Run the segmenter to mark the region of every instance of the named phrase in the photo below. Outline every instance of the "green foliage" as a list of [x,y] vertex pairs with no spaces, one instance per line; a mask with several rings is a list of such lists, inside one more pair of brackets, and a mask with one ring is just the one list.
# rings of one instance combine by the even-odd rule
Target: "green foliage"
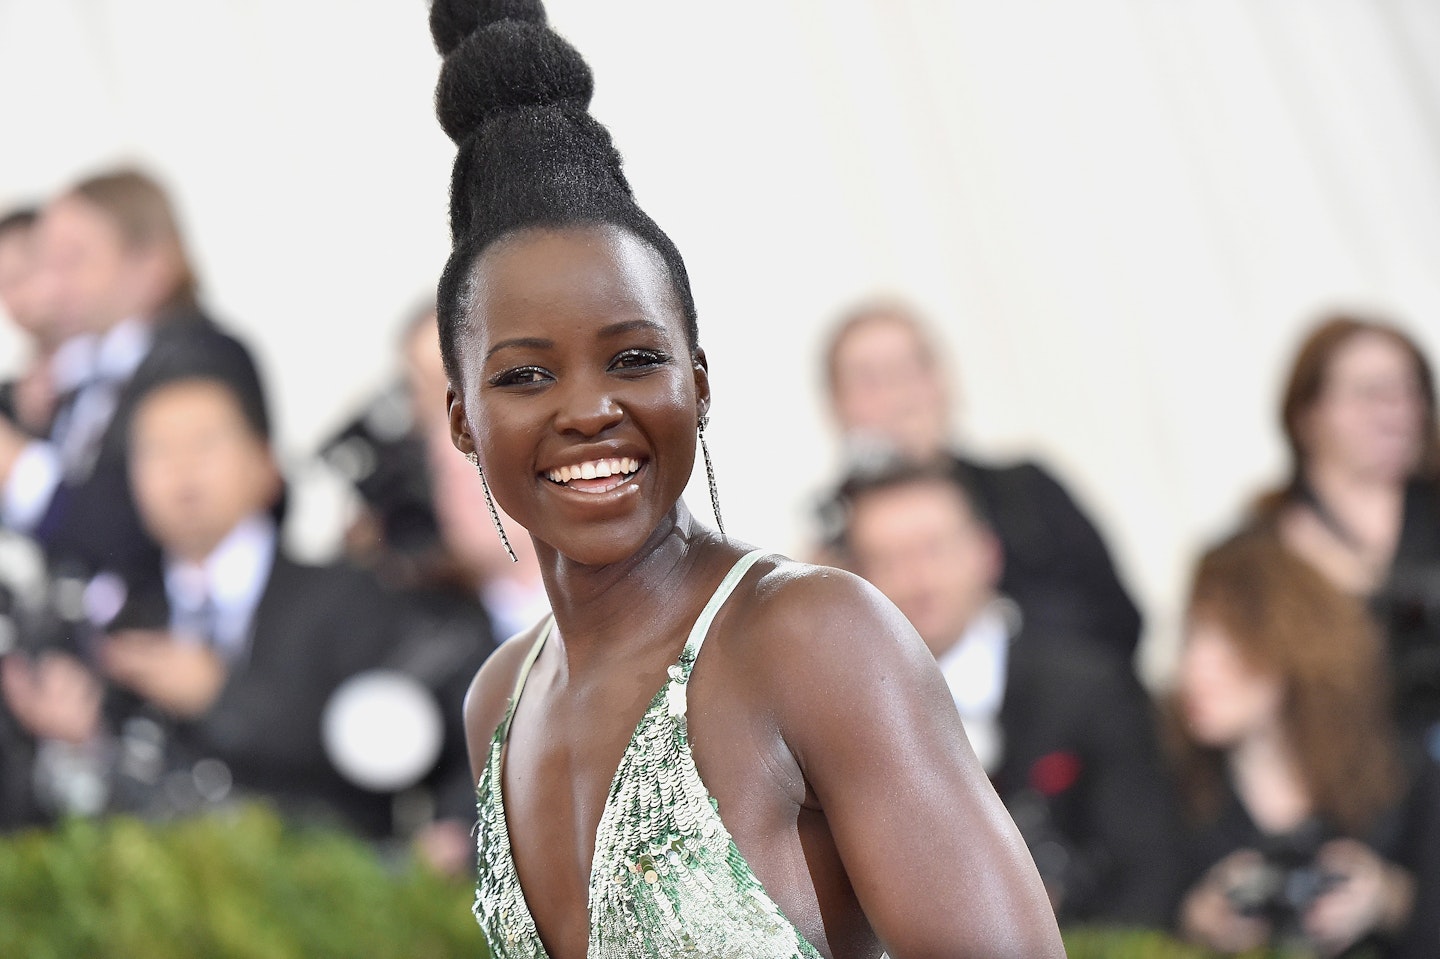
[[270,813],[257,807],[226,815],[156,826],[125,818],[71,822],[53,831],[28,833],[0,842],[0,956],[61,959],[85,956],[100,959],[316,959],[364,957],[368,959],[484,959],[489,954],[469,910],[473,887],[441,878],[413,862],[388,866],[371,847],[338,833],[285,827]]
[[[123,818],[70,822],[53,831],[38,831],[0,840],[0,956],[36,959],[346,959],[488,959],[488,951],[470,913],[473,885],[447,880],[414,863],[388,864],[372,847],[340,833],[286,826],[263,807],[249,807],[226,815],[159,825]],[[1214,959],[1213,954],[1158,933],[1093,928],[1068,930],[1065,938],[1069,959]],[[1243,959],[1284,959],[1274,953],[1249,954]]]
[[[1217,959],[1217,954],[1201,947],[1178,941],[1162,933],[1121,929],[1079,928],[1064,931],[1064,937],[1068,959]],[[1233,959],[1312,959],[1311,954],[1266,950],[1259,950],[1241,954]],[[1365,952],[1355,959],[1374,959],[1373,953]]]
[[[1159,932],[1140,932],[1131,930],[1082,928],[1064,931],[1064,937],[1068,959],[1213,959],[1213,953],[1189,944],[1183,943]],[[1258,956],[1246,959],[1263,959]]]

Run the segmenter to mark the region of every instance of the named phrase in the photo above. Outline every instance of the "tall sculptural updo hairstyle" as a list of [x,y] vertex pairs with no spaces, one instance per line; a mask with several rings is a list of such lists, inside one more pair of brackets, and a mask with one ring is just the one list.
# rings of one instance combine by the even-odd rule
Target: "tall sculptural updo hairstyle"
[[432,36],[444,60],[436,92],[436,109],[440,124],[459,148],[451,179],[450,213],[453,248],[437,290],[437,310],[442,354],[451,383],[460,383],[457,342],[470,306],[472,279],[477,258],[493,243],[520,230],[605,224],[626,229],[654,249],[663,260],[685,321],[688,343],[693,351],[698,339],[696,312],[684,263],[674,244],[635,201],[608,131],[587,112],[593,89],[592,72],[578,52],[548,27],[541,0],[434,0],[430,17]]

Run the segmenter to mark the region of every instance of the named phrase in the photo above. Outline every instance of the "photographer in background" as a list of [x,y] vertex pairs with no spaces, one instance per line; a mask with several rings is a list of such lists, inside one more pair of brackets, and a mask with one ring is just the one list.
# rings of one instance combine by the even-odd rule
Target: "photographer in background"
[[405,608],[405,639],[395,652],[396,662],[425,662],[428,668],[407,670],[421,676],[441,707],[444,723],[442,755],[425,784],[433,795],[433,820],[416,830],[415,842],[427,862],[444,872],[460,876],[474,873],[476,846],[473,838],[475,787],[465,743],[462,704],[476,672],[500,642],[537,621],[549,608],[534,547],[528,535],[514,538],[512,559],[497,537],[488,511],[473,509],[485,496],[478,474],[451,444],[446,394],[449,385],[441,357],[434,301],[410,315],[398,337],[403,374],[321,448],[321,457],[353,486],[364,503],[346,538],[349,557],[395,591]]
[[52,363],[66,332],[56,315],[52,296],[41,267],[38,228],[39,212],[31,209],[18,209],[0,217],[0,308],[30,344],[30,355],[13,379],[0,383],[0,416],[16,425],[21,432],[33,437],[44,437],[48,432],[58,400]]
[[1316,326],[1298,349],[1284,394],[1281,419],[1291,457],[1290,475],[1284,485],[1261,498],[1253,519],[1345,593],[1368,599],[1388,647],[1394,684],[1394,704],[1408,763],[1415,763],[1423,753],[1440,760],[1440,530],[1440,437],[1433,370],[1415,341],[1397,326],[1358,317],[1336,316]]
[[0,416],[0,525],[38,540],[55,572],[86,577],[107,571],[128,579],[157,572],[158,548],[143,528],[133,504],[125,455],[129,417],[136,399],[134,385],[175,366],[181,356],[203,358],[210,350],[229,351],[235,343],[207,317],[199,302],[199,287],[174,208],[160,183],[142,172],[120,169],[87,178],[48,202],[35,226],[46,321],[64,336],[48,366],[54,413],[37,436],[23,425]]
[[851,477],[842,485],[839,511],[845,518],[842,542],[849,567],[881,590],[905,614],[935,656],[952,692],[970,742],[1025,839],[1062,924],[1104,922],[1163,927],[1175,902],[1170,870],[1178,831],[1173,799],[1157,743],[1152,706],[1130,671],[1106,650],[1080,638],[1022,624],[1023,612],[997,592],[1004,562],[999,541],[947,464],[914,465],[897,462]]
[[382,664],[397,634],[394,605],[369,577],[344,566],[305,566],[293,561],[279,547],[276,522],[284,487],[269,444],[269,422],[259,378],[244,347],[229,340],[228,350],[207,343],[205,351],[167,373],[137,379],[129,431],[130,478],[139,515],[164,554],[163,576],[132,583],[106,631],[87,652],[98,683],[77,658],[58,653],[4,661],[4,692],[14,714],[39,738],[106,743],[114,758],[109,807],[159,816],[190,812],[240,796],[265,796],[291,816],[340,822],[365,835],[385,836],[391,828],[391,797],[352,785],[330,764],[322,732],[322,712],[331,693],[348,677]]
[[[918,462],[944,464],[967,489],[1005,550],[1006,559],[999,588],[1023,607],[1028,621],[1050,634],[1088,638],[1130,663],[1139,641],[1142,618],[1119,578],[1104,538],[1059,479],[1040,463],[1029,461],[1001,465],[979,461],[957,443],[950,408],[955,385],[946,374],[945,359],[930,330],[910,307],[900,302],[881,300],[858,304],[832,329],[823,357],[827,397],[835,425],[840,431],[847,472],[894,455]],[[841,519],[822,508],[820,519],[827,545]]]
[[1213,949],[1236,953],[1269,944],[1310,949],[1330,958],[1371,946],[1388,956],[1433,959],[1440,936],[1440,912],[1435,903],[1437,798],[1430,769],[1408,791],[1386,702],[1382,647],[1361,603],[1339,591],[1270,535],[1248,532],[1217,547],[1202,559],[1195,574],[1174,702],[1183,793],[1190,819],[1185,861],[1187,891],[1178,914],[1181,932]]

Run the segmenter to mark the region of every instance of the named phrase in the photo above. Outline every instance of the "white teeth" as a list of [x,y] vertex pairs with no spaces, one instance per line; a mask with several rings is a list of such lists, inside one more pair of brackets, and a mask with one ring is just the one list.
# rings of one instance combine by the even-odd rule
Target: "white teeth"
[[564,484],[576,479],[592,479],[631,474],[638,471],[641,465],[638,459],[628,457],[597,460],[551,470],[546,475],[548,479],[554,482]]

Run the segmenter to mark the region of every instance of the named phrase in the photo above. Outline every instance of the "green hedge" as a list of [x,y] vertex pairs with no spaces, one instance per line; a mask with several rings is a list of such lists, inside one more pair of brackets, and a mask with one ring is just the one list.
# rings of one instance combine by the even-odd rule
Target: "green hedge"
[[[469,912],[472,885],[445,880],[413,863],[386,863],[371,847],[338,833],[288,827],[259,806],[226,815],[156,826],[125,818],[72,822],[52,831],[38,831],[0,840],[0,956],[39,959],[391,959],[487,959],[488,951]],[[1091,929],[1066,933],[1069,959],[1210,959],[1210,954],[1157,933]]]
[[489,956],[469,909],[473,889],[441,878],[416,865],[387,866],[370,847],[337,833],[287,828],[261,808],[247,808],[227,816],[192,820],[156,827],[125,818],[71,822],[52,832],[31,832],[0,842],[0,956],[33,959],[342,959],[442,959]]
[[[1215,953],[1156,932],[1110,929],[1077,929],[1067,931],[1064,936],[1068,959],[1214,959]],[[1307,959],[1307,957],[1290,955],[1263,950],[1245,953],[1236,959]]]

